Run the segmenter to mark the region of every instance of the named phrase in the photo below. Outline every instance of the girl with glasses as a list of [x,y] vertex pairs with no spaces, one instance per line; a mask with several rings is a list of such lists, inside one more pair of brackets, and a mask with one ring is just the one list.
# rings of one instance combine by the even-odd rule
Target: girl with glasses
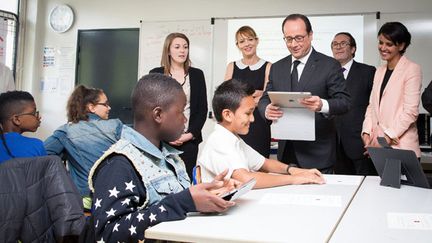
[[109,113],[111,109],[108,99],[102,89],[89,88],[79,84],[75,89],[69,98],[67,105],[67,116],[68,122],[60,127],[49,137],[44,142],[45,147],[48,154],[58,155],[67,159],[69,167],[70,174],[80,193],[83,199],[85,209],[90,209],[91,203],[90,194],[88,186],[88,174],[95,161],[113,144],[119,139],[123,128],[122,122],[118,119],[109,119]]

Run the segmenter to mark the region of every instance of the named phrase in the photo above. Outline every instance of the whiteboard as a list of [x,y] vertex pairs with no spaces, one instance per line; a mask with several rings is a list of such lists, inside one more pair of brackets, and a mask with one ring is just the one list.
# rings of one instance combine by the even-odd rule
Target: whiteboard
[[212,32],[210,19],[206,20],[180,21],[150,22],[142,22],[140,29],[139,54],[139,65],[138,72],[139,78],[144,75],[149,73],[150,70],[156,67],[161,67],[160,63],[164,41],[167,35],[174,32],[179,32],[184,34],[189,38],[190,44],[189,54],[192,62],[192,66],[201,69],[204,73],[206,79],[207,87],[210,87],[211,68],[212,56]]
[[[285,57],[290,54],[283,39],[282,27],[282,23],[285,18],[267,18],[263,19],[234,19],[229,21],[228,26],[228,51],[227,62],[240,59],[241,55],[235,44],[235,33],[242,25],[249,25],[256,31],[260,40],[257,51],[258,55],[264,59],[273,63]],[[313,37],[312,46],[318,51],[330,56],[332,55],[330,44],[335,34],[339,32],[346,31],[350,32],[356,40],[357,46],[356,58],[359,62],[363,62],[363,16],[358,15],[352,16],[314,16],[308,17],[311,23],[313,32]],[[349,29],[345,28],[349,25]]]

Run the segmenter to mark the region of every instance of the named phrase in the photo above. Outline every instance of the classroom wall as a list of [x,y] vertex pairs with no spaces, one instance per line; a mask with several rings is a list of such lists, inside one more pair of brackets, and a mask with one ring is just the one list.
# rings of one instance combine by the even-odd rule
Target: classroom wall
[[[432,2],[428,0],[415,0],[411,1],[399,0],[388,0],[384,1],[368,0],[347,2],[343,0],[316,0],[302,1],[280,0],[265,1],[259,0],[218,0],[190,0],[184,1],[164,0],[132,0],[122,1],[100,0],[27,0],[22,2],[21,31],[24,33],[23,48],[17,68],[19,85],[22,89],[30,91],[35,95],[38,107],[42,115],[42,124],[36,135],[44,140],[53,130],[66,121],[65,105],[69,94],[73,88],[75,80],[75,71],[71,67],[61,70],[51,67],[43,67],[43,53],[44,47],[49,47],[56,51],[56,60],[71,61],[70,66],[75,66],[75,58],[70,58],[71,55],[75,55],[78,29],[125,28],[139,28],[139,21],[180,20],[208,19],[216,17],[282,16],[296,12],[312,15],[374,12],[391,13],[407,12],[418,13],[430,13],[432,9]],[[67,4],[72,7],[75,13],[75,23],[67,33],[55,33],[48,26],[48,15],[53,7],[63,3]],[[40,84],[41,80],[50,81],[57,76],[62,76],[55,90],[41,90]]]

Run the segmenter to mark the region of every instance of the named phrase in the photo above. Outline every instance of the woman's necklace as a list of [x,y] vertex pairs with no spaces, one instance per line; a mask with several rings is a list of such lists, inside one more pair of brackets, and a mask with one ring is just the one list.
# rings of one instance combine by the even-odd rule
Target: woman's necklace
[[[184,86],[185,82],[186,84],[186,79],[188,75],[188,74],[187,72],[184,76],[184,79],[182,83],[179,82],[181,86]],[[172,73],[171,72],[169,73],[171,77],[173,77]]]

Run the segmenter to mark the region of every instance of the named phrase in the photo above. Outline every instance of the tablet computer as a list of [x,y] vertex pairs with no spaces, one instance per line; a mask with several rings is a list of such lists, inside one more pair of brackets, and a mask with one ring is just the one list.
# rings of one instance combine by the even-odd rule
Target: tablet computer
[[267,92],[272,103],[273,104],[280,107],[285,107],[289,108],[296,107],[300,107],[304,108],[304,106],[298,101],[301,99],[311,97],[311,93],[309,92],[285,92],[273,91],[269,91]]
[[409,150],[386,148],[368,147],[367,150],[376,169],[380,177],[384,180],[386,167],[390,167],[386,163],[392,163],[392,161],[400,161],[401,166],[399,171],[392,172],[398,174],[393,176],[400,178],[400,184],[425,188],[430,188],[428,180],[414,151]]
[[227,201],[233,201],[250,191],[254,186],[256,184],[256,180],[257,179],[253,178],[247,182],[243,183],[240,187],[235,189],[231,191],[221,195],[222,198]]

